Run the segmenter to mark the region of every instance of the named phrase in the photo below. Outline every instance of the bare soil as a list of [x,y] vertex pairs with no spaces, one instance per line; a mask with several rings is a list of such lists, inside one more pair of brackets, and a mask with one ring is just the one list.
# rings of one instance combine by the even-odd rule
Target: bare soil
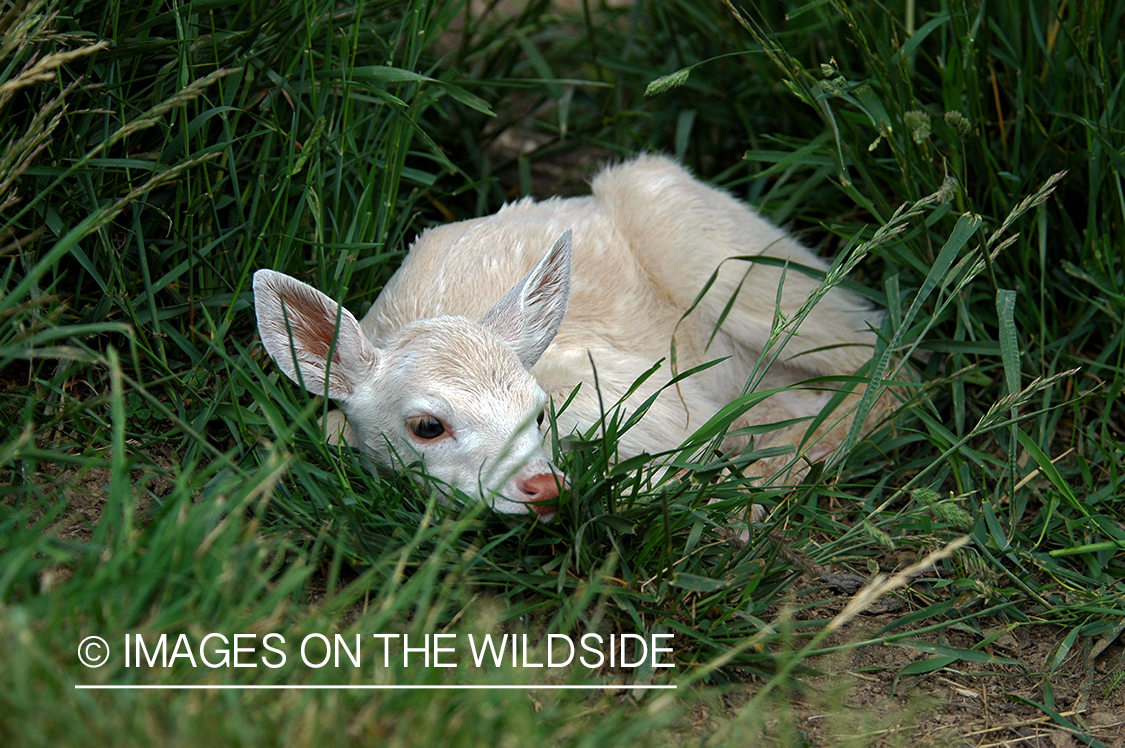
[[[961,661],[922,675],[901,675],[902,668],[932,655],[909,646],[874,644],[806,661],[821,674],[803,678],[812,691],[790,697],[788,710],[767,722],[768,730],[798,732],[813,746],[853,741],[860,745],[1017,746],[1063,748],[1088,744],[1039,708],[1022,700],[1043,704],[1084,733],[1110,748],[1125,748],[1125,641],[1079,641],[1052,672],[1052,663],[1069,630],[1044,623],[1011,627],[1001,619],[978,621],[984,633],[1004,632],[983,650],[989,654],[1016,661],[1019,665],[997,665]],[[824,648],[843,646],[871,638],[881,629],[910,611],[909,589],[900,596],[883,600],[896,610],[878,615],[860,616],[824,642]],[[980,634],[946,627],[936,632],[919,632],[913,639],[967,650],[980,644]],[[827,596],[816,612],[818,619],[841,611],[851,595]]]

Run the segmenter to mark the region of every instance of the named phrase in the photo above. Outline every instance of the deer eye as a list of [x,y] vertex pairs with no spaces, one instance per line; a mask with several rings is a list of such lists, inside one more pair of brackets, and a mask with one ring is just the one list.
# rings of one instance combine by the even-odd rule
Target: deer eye
[[420,416],[407,419],[406,424],[408,428],[415,437],[422,441],[434,441],[444,436],[448,435],[448,430],[442,421],[432,416]]

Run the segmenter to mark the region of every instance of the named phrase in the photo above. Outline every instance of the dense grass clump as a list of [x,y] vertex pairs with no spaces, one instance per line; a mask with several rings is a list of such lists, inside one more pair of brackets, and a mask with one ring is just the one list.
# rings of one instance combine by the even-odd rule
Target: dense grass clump
[[[99,3],[25,0],[0,7],[0,633],[0,739],[9,744],[393,744],[533,742],[598,745],[711,742],[736,745],[768,715],[766,693],[798,686],[807,657],[833,650],[825,566],[865,575],[896,570],[966,534],[929,577],[912,583],[900,612],[852,644],[895,642],[923,653],[904,676],[961,663],[1012,664],[989,649],[1002,630],[1046,622],[1060,634],[1036,707],[1067,729],[1083,730],[1055,709],[1050,679],[1076,651],[1100,653],[1125,629],[1125,407],[1125,106],[1125,3],[883,5],[879,3],[558,3],[296,2]],[[825,282],[847,284],[887,310],[861,411],[889,387],[903,406],[872,433],[859,433],[796,486],[758,486],[742,475],[747,459],[709,450],[724,422],[669,456],[615,463],[614,442],[631,417],[612,410],[598,430],[562,440],[571,488],[550,527],[444,505],[428,482],[371,470],[350,450],[326,446],[317,423],[328,407],[281,378],[256,341],[249,278],[261,266],[293,274],[363,312],[422,227],[486,213],[523,194],[579,193],[596,163],[648,150],[672,153],[840,262]],[[433,669],[378,663],[307,668],[293,655],[282,668],[126,667],[120,651],[99,670],[78,664],[77,643],[96,634],[116,649],[131,635],[201,638],[209,634],[283,634],[291,646],[308,634],[529,634],[674,634],[676,669],[569,668],[543,673],[518,667]],[[570,685],[679,685],[679,690],[603,698],[583,691],[86,692],[73,685],[507,685],[548,681]],[[769,511],[744,546],[729,536],[750,503]],[[918,630],[970,637],[970,646],[918,640]],[[691,716],[707,708],[733,712],[718,729]]]

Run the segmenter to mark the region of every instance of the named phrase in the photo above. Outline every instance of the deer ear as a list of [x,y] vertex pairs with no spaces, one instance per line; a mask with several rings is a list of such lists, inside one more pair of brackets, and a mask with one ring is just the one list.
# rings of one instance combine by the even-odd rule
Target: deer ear
[[482,319],[481,325],[501,338],[515,353],[525,368],[530,370],[535,364],[556,335],[566,313],[570,291],[572,256],[572,231],[568,228],[556,240],[536,267],[509,291]]
[[268,353],[287,376],[314,394],[326,395],[336,400],[345,401],[351,398],[359,385],[368,378],[378,361],[378,352],[364,336],[354,316],[328,297],[310,286],[278,272],[262,269],[254,273],[253,284],[259,335]]

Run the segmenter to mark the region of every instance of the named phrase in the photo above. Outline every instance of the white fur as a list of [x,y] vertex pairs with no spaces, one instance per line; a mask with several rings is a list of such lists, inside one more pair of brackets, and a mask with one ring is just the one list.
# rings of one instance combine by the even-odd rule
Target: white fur
[[[594,363],[603,403],[613,405],[645,370],[668,355],[674,331],[679,371],[722,357],[729,359],[662,392],[643,420],[618,443],[620,457],[673,449],[741,392],[770,334],[782,269],[725,258],[760,254],[826,270],[823,260],[729,195],[699,182],[669,158],[646,156],[603,170],[593,181],[591,197],[510,203],[494,215],[424,231],[361,323],[345,310],[339,307],[314,289],[273,271],[257,271],[254,284],[260,334],[267,350],[287,376],[337,400],[348,421],[331,414],[326,429],[385,464],[421,458],[428,474],[507,513],[526,513],[530,502],[557,498],[556,473],[535,420],[550,397],[559,406],[580,383],[578,395],[558,419],[561,431],[588,430],[601,416],[590,358]],[[869,359],[879,316],[851,294],[833,289],[819,303],[766,375],[761,388],[785,387],[810,377],[851,374]],[[771,397],[745,414],[742,424],[767,423],[816,415],[829,394],[794,387]],[[791,268],[784,276],[780,312],[791,317],[818,284]],[[423,444],[406,428],[407,419],[424,415],[439,418],[452,436]],[[667,366],[625,401],[626,409],[635,408],[670,379]],[[847,423],[819,432],[812,455],[824,455],[842,439]],[[805,425],[771,433],[758,442],[800,444]],[[718,280],[690,315],[680,320],[721,262]],[[719,333],[707,347],[720,315],[741,282],[741,289]],[[552,511],[532,506],[544,520]]]

